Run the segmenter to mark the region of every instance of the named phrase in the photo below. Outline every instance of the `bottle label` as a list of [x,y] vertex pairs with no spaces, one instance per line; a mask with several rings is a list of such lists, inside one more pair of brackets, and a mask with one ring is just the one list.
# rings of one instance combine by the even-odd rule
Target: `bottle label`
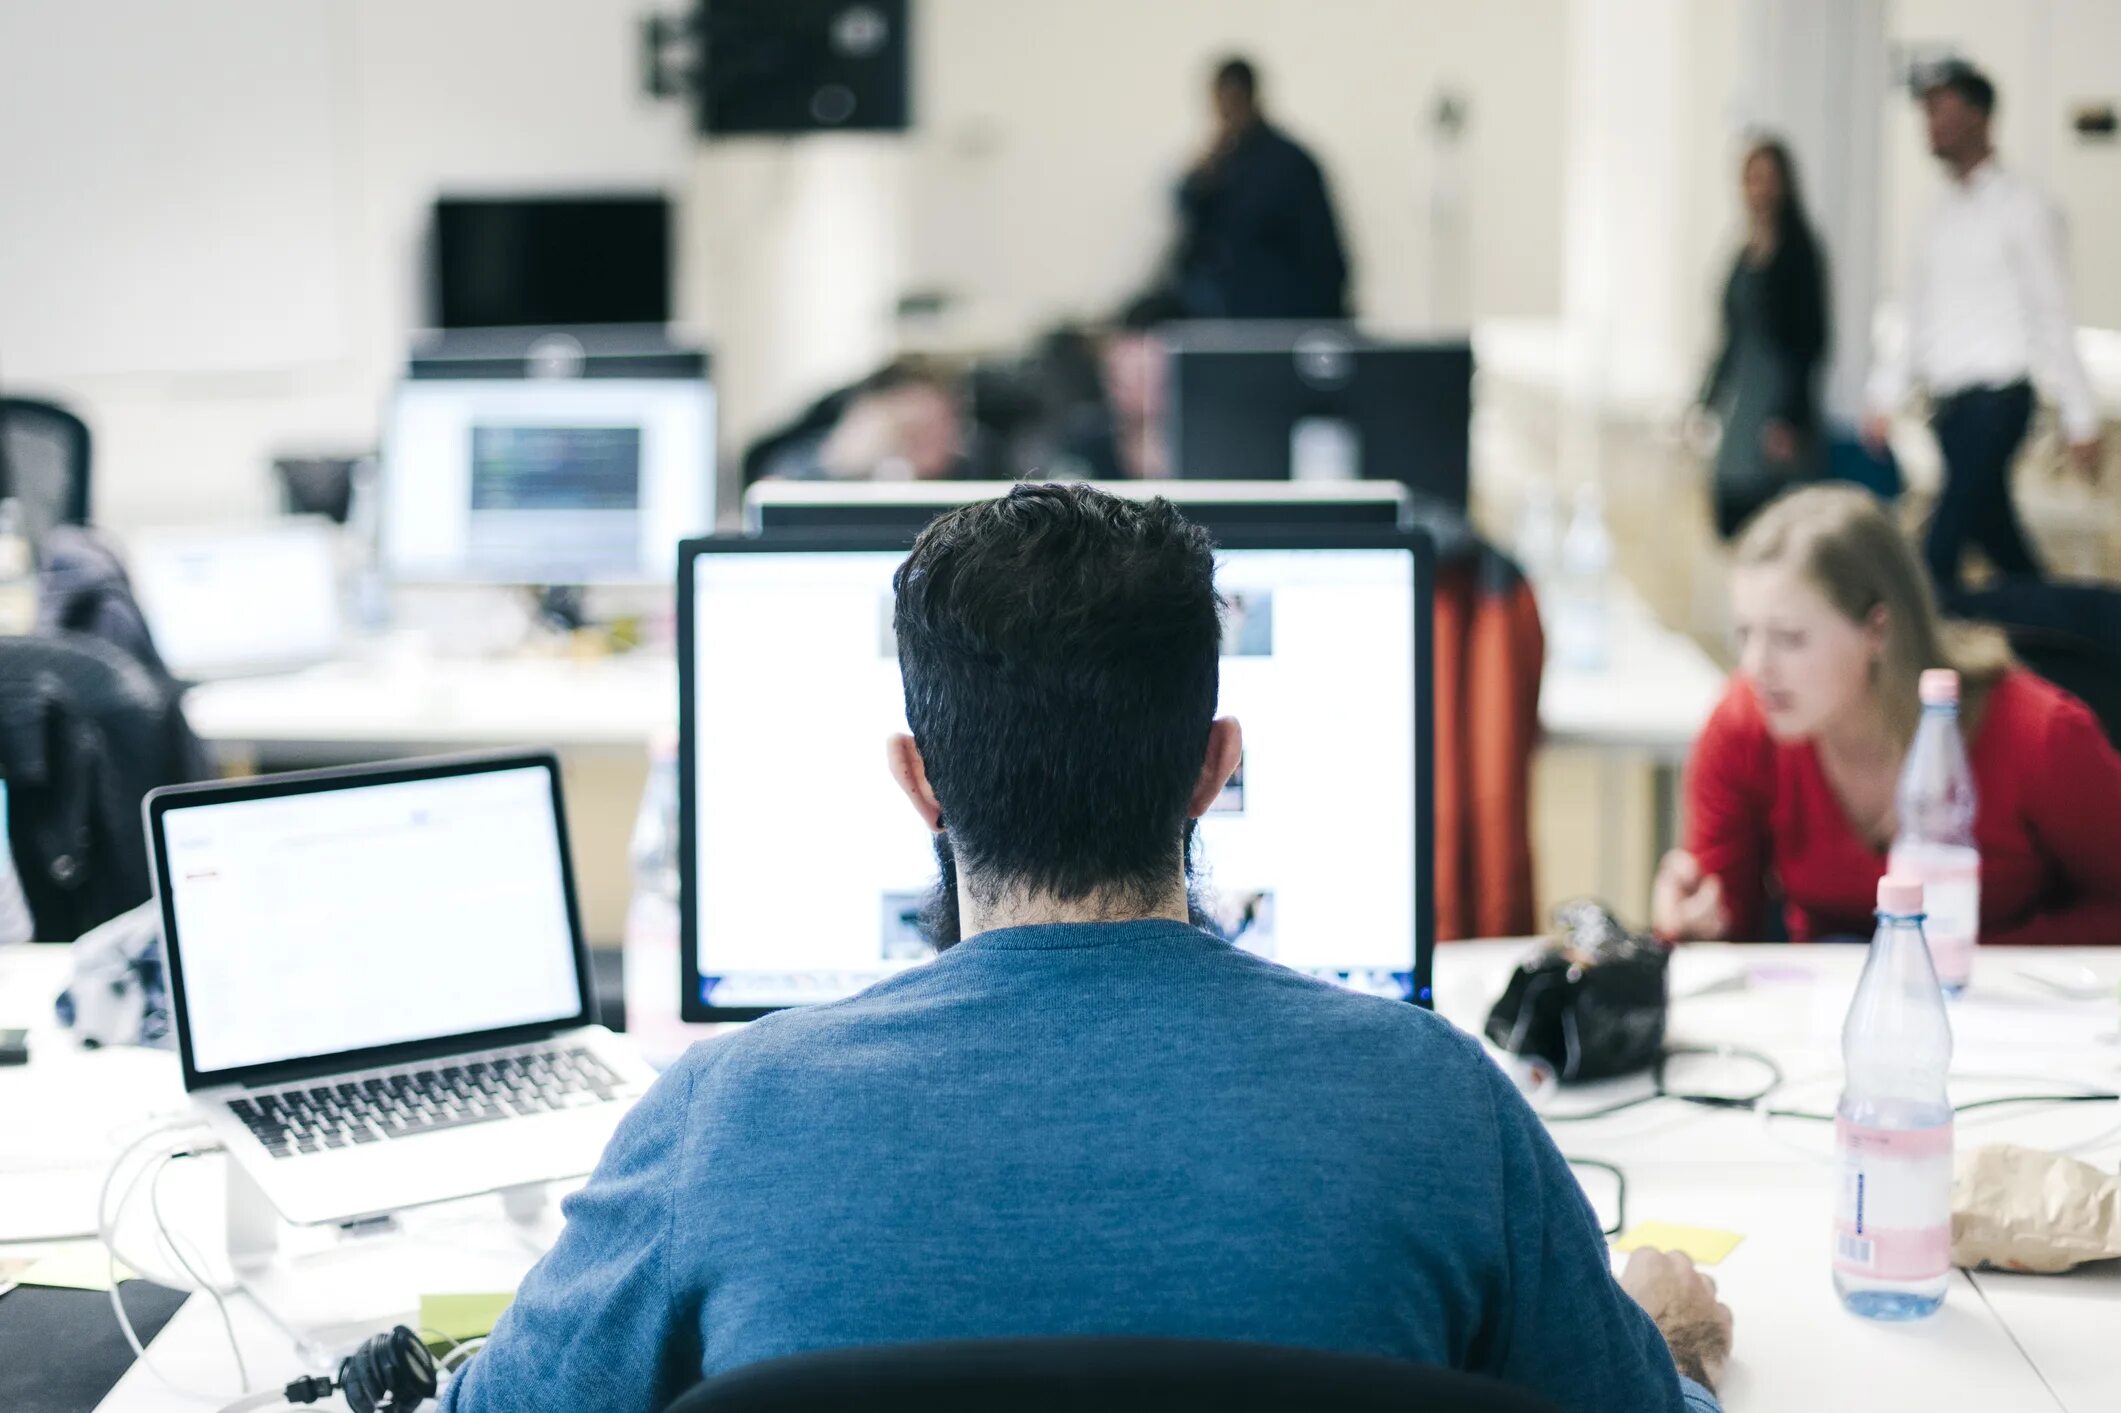
[[1924,886],[1924,936],[1941,985],[1964,986],[1970,978],[1978,935],[1980,887],[1979,856],[1975,850],[1961,846],[1906,845],[1893,849],[1888,870],[1919,878]]
[[1843,1275],[1883,1281],[1926,1281],[1949,1271],[1953,1132],[1951,1123],[1912,1129],[1862,1127],[1842,1117],[1836,1126],[1839,1184],[1834,1246],[1834,1269]]

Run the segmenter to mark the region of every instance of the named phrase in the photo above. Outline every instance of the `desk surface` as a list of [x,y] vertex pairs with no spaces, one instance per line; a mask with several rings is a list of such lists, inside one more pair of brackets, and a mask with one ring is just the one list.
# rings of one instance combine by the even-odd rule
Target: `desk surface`
[[[1731,1411],[1856,1407],[1863,1389],[1896,1388],[1896,1407],[2103,1411],[2116,1406],[2112,1338],[2121,1309],[2121,1261],[2054,1278],[1958,1272],[1941,1315],[1911,1326],[1874,1326],[1844,1314],[1831,1291],[1825,1251],[1829,1219],[1831,1132],[1824,1126],[1655,1103],[1601,1120],[1553,1126],[1564,1153],[1618,1163],[1627,1173],[1629,1221],[1664,1220],[1736,1230],[1746,1239],[1714,1272],[1737,1317],[1737,1351],[1724,1390]],[[1785,1072],[1784,1102],[1799,1108],[1830,1106],[1839,1084],[1838,1027],[1863,954],[1859,948],[1692,947],[1682,949],[1674,964],[1673,1042],[1754,1047],[1772,1056]],[[2055,961],[2054,950],[1982,949],[1972,991],[1955,1005],[1954,1092],[1962,1098],[2074,1083],[2112,1087],[2121,1076],[2121,1019],[2111,989],[2121,978],[2121,949],[2071,951],[2066,960],[2092,968],[2109,988],[2102,1001],[2059,1001],[2019,974],[2025,964]],[[93,1172],[94,1139],[167,1106],[178,1090],[173,1056],[117,1052],[80,1055],[37,1035],[29,1068],[0,1072],[0,1110],[14,1112],[25,1099],[53,1108],[73,1094],[102,1093],[110,1111],[76,1125],[46,1165],[74,1161],[76,1185]],[[1992,1110],[1961,1120],[1962,1144],[2004,1140],[2065,1149],[2110,1169],[2121,1152],[2121,1116],[2106,1104]],[[1438,951],[1437,987],[1442,1013],[1463,1027],[1476,1027],[1524,944],[1451,944]],[[211,1388],[231,1387],[228,1349],[210,1303],[191,1300],[150,1348],[171,1375]],[[64,978],[63,949],[0,951],[0,1024],[44,1023],[46,998]],[[245,1299],[230,1303],[256,1379],[284,1380],[302,1364],[285,1335]],[[198,1215],[202,1239],[211,1239],[219,1177],[209,1159],[169,1186],[173,1209]],[[458,1269],[515,1269],[530,1259],[527,1250],[496,1253],[462,1239],[432,1243]],[[173,1396],[136,1367],[102,1406],[114,1410],[167,1408]],[[1558,1097],[1549,1116],[1625,1094],[1640,1081],[1618,1081]],[[24,1178],[0,1149],[0,1193],[18,1198]],[[444,1219],[476,1226],[477,1214]]]
[[450,659],[428,656],[336,662],[296,673],[204,683],[187,692],[183,709],[200,738],[223,750],[258,749],[282,758],[331,758],[373,750],[396,752],[516,746],[643,752],[654,734],[677,727],[677,687],[674,661],[667,655],[644,653],[609,659]]

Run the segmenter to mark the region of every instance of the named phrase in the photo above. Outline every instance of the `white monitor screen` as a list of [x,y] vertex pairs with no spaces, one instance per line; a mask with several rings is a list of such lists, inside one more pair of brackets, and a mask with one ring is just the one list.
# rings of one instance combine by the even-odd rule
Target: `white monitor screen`
[[408,380],[396,392],[384,448],[383,539],[386,564],[396,578],[417,582],[664,583],[674,576],[678,540],[712,528],[714,402],[710,384],[690,379],[472,380]]
[[160,821],[194,1069],[207,1073],[574,1018],[582,1006],[550,771],[536,765],[169,808]]
[[[892,576],[902,552],[701,553],[694,561],[693,723],[696,968],[702,1007],[728,1010],[795,1004],[840,997],[931,956],[916,927],[917,910],[938,876],[931,838],[886,772],[884,738],[906,728],[892,622]],[[1218,551],[1218,586],[1228,606],[1218,712],[1239,718],[1247,747],[1239,775],[1200,825],[1194,851],[1210,913],[1231,940],[1288,966],[1375,993],[1410,999],[1415,968],[1417,819],[1414,555],[1405,548]]]
[[291,519],[252,527],[152,532],[134,537],[129,546],[133,584],[159,652],[173,675],[189,680],[302,666],[328,659],[338,649],[341,627],[338,596],[336,531],[327,521]]

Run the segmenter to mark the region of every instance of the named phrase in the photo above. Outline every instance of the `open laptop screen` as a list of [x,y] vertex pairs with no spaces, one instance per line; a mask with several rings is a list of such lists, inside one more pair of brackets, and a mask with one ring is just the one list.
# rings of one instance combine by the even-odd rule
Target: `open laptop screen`
[[[907,729],[892,621],[892,577],[904,550],[821,548],[817,540],[768,551],[769,541],[699,541],[688,547],[689,645],[681,714],[686,728],[687,1014],[711,1019],[841,997],[931,956],[916,921],[938,872],[931,838],[885,771],[885,736]],[[1217,582],[1227,606],[1218,711],[1240,719],[1247,749],[1240,773],[1199,827],[1195,853],[1208,911],[1227,938],[1287,965],[1359,989],[1405,999],[1425,999],[1427,793],[1420,778],[1428,685],[1419,679],[1422,573],[1415,536],[1354,532],[1305,547],[1227,547],[1217,551]]]
[[242,785],[157,796],[153,813],[188,1069],[201,1077],[359,1051],[574,1020],[583,1012],[583,995],[555,787],[549,765],[532,764],[376,781],[348,772],[326,786],[246,796]]

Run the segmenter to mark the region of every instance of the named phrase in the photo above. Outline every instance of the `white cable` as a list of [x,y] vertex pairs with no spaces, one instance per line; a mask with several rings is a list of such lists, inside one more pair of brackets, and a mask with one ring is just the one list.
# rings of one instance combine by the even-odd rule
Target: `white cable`
[[255,1410],[295,1406],[288,1403],[284,1391],[276,1390],[263,1390],[246,1396],[224,1406],[218,1413],[251,1413]]
[[[174,1160],[181,1145],[177,1138],[201,1128],[196,1122],[157,1124],[125,1147],[106,1174],[97,1202],[98,1234],[106,1250],[109,1281],[107,1293],[116,1320],[129,1347],[151,1375],[168,1388],[187,1397],[218,1402],[228,1397],[226,1392],[195,1389],[172,1380],[148,1354],[125,1309],[119,1291],[118,1266],[121,1258],[116,1241],[116,1226],[140,1181]],[[153,1156],[127,1183],[114,1210],[110,1204],[110,1192],[127,1161],[158,1138],[164,1151]],[[145,1275],[146,1269],[127,1257],[125,1263]],[[167,1283],[176,1287],[181,1283],[172,1279]]]
[[[165,1161],[156,1171],[149,1183],[150,1207],[159,1233],[182,1268],[213,1301],[220,1316],[239,1375],[239,1387],[251,1388],[247,1367],[226,1301],[221,1291],[186,1256],[169,1227],[160,1205],[159,1182],[168,1165]],[[205,1264],[202,1256],[200,1266]]]

